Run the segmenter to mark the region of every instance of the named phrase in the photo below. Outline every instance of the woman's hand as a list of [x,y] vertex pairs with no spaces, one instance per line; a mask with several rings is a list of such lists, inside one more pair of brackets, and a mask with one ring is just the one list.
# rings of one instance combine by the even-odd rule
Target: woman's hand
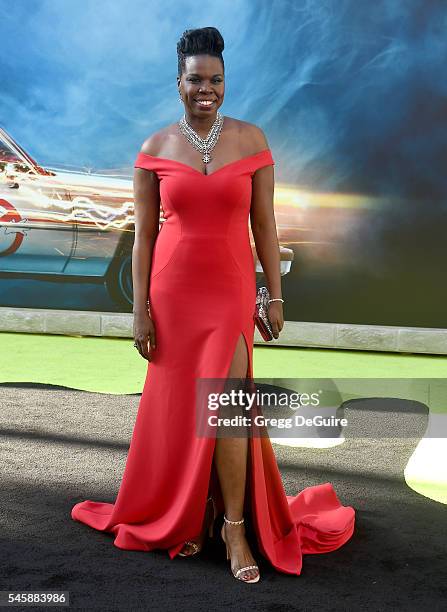
[[276,340],[279,336],[279,333],[282,329],[284,325],[283,308],[282,302],[274,301],[269,304],[268,309],[268,315],[272,328],[273,335]]
[[141,356],[150,362],[152,359],[152,350],[156,348],[155,329],[154,324],[148,312],[144,311],[143,313],[134,313],[133,328],[133,333],[136,346]]

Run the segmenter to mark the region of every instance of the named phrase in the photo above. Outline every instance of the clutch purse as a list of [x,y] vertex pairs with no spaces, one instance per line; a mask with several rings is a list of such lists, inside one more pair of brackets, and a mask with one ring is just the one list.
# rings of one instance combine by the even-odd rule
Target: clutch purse
[[255,324],[259,331],[263,339],[267,342],[273,339],[273,334],[271,324],[268,315],[268,310],[270,295],[266,286],[260,286],[257,292],[254,318]]

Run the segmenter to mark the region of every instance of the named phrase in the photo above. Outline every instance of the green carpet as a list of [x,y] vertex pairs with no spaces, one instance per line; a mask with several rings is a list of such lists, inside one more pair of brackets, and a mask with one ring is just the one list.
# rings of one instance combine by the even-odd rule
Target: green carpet
[[[0,382],[34,382],[58,385],[86,391],[117,394],[140,393],[146,375],[147,363],[135,349],[131,338],[122,339],[4,332],[0,334]],[[340,378],[447,378],[447,356],[406,354],[401,353],[305,348],[254,345],[254,374],[256,378],[280,378],[311,377]]]
[[[147,362],[140,357],[130,338],[122,339],[6,332],[0,334],[0,383],[31,382],[56,385],[86,391],[113,394],[141,393],[146,374]],[[255,345],[254,352],[254,373],[256,378],[351,378],[414,379],[447,377],[447,356],[365,351],[284,347]],[[445,465],[444,448],[433,458],[436,440],[427,440],[407,467],[406,484],[419,493],[442,503],[447,503],[447,486],[444,472],[436,475],[434,465]],[[433,412],[446,412],[443,392],[441,400],[429,408]]]

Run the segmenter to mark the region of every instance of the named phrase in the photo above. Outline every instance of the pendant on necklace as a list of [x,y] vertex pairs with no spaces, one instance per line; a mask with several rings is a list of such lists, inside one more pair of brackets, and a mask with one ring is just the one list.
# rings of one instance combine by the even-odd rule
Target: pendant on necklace
[[205,164],[210,163],[208,162],[212,159],[211,158],[208,152],[207,152],[203,155],[202,159]]

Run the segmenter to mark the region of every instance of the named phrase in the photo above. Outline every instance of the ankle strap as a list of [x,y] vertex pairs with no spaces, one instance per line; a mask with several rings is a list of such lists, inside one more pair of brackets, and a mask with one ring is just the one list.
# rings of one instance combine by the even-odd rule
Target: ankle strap
[[244,516],[241,520],[237,521],[232,521],[228,519],[227,518],[224,513],[224,518],[225,522],[230,524],[237,525],[244,523]]

